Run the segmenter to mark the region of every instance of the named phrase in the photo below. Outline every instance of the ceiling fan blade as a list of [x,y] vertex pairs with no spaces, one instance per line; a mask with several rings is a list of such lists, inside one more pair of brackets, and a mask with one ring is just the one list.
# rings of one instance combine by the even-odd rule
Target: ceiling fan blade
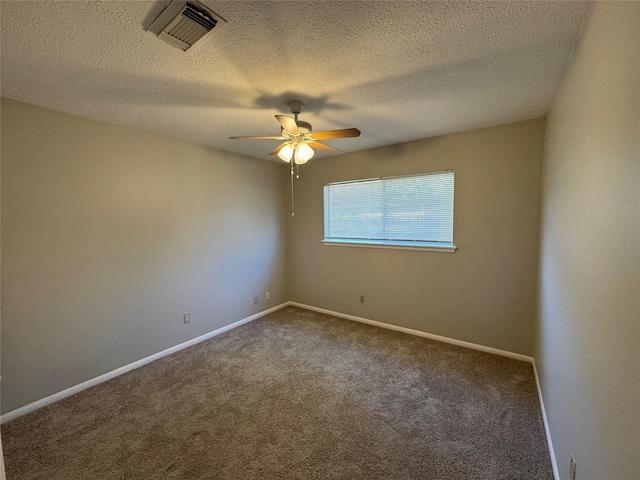
[[267,155],[277,155],[280,151],[287,143],[288,142],[285,142],[277,147],[272,151]]
[[285,140],[286,138],[287,137],[275,136],[231,136],[233,137],[229,137],[229,139],[243,139],[262,140]]
[[333,147],[314,141],[311,141],[307,143],[313,148],[314,148],[328,152],[332,154],[339,154],[343,153],[343,151]]
[[312,135],[313,139],[318,140],[338,138],[359,137],[361,133],[357,128],[350,128],[346,129],[334,130],[318,132],[313,132]]
[[290,133],[294,134],[298,134],[299,132],[298,126],[293,118],[283,115],[275,115],[275,117],[285,130]]

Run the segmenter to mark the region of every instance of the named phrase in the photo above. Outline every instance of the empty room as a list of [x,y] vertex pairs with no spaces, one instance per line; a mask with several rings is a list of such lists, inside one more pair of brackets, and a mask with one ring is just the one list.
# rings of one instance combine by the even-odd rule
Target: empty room
[[366,1],[0,0],[1,49],[0,54],[0,270],[0,477],[11,480],[140,479],[628,480],[640,472],[640,28],[640,2],[592,1]]

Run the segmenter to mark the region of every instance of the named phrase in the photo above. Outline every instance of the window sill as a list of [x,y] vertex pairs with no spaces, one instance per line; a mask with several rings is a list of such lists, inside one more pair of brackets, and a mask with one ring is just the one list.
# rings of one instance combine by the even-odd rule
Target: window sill
[[338,241],[330,240],[323,240],[321,244],[332,246],[340,246],[366,248],[391,249],[411,250],[420,251],[430,251],[444,253],[455,253],[458,248],[455,246],[443,246],[428,244],[422,244],[410,242],[402,243],[369,242],[363,241],[348,241],[342,240]]

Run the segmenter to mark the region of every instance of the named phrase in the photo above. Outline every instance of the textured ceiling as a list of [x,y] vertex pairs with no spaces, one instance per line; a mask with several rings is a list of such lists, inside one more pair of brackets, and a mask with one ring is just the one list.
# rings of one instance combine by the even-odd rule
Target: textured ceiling
[[145,1],[1,1],[1,94],[6,97],[86,117],[167,134],[239,153],[264,159],[277,142],[228,140],[232,135],[277,135],[280,127],[272,115],[290,113],[285,102],[298,98],[307,104],[299,119],[312,123],[315,131],[357,126],[363,132],[360,138],[331,140],[326,143],[348,152],[544,116],[560,81],[589,6],[586,2],[337,1],[202,1],[228,22],[205,45],[186,54],[164,43],[140,26],[154,3]]

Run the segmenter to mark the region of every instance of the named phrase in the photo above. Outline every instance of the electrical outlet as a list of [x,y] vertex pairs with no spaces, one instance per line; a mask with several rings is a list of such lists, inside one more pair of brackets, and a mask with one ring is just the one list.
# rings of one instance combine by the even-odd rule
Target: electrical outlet
[[186,324],[190,323],[190,313],[187,313],[183,314],[183,323]]
[[259,298],[256,295],[254,298],[253,296],[253,301],[254,305],[257,305],[258,303]]
[[569,475],[570,480],[575,480],[576,476],[576,469],[577,465],[574,456],[573,452],[571,453],[570,468],[570,477]]
[[268,300],[270,299],[270,293],[271,292],[267,291],[265,293],[265,299]]
[[360,296],[360,303],[365,303],[365,296]]

